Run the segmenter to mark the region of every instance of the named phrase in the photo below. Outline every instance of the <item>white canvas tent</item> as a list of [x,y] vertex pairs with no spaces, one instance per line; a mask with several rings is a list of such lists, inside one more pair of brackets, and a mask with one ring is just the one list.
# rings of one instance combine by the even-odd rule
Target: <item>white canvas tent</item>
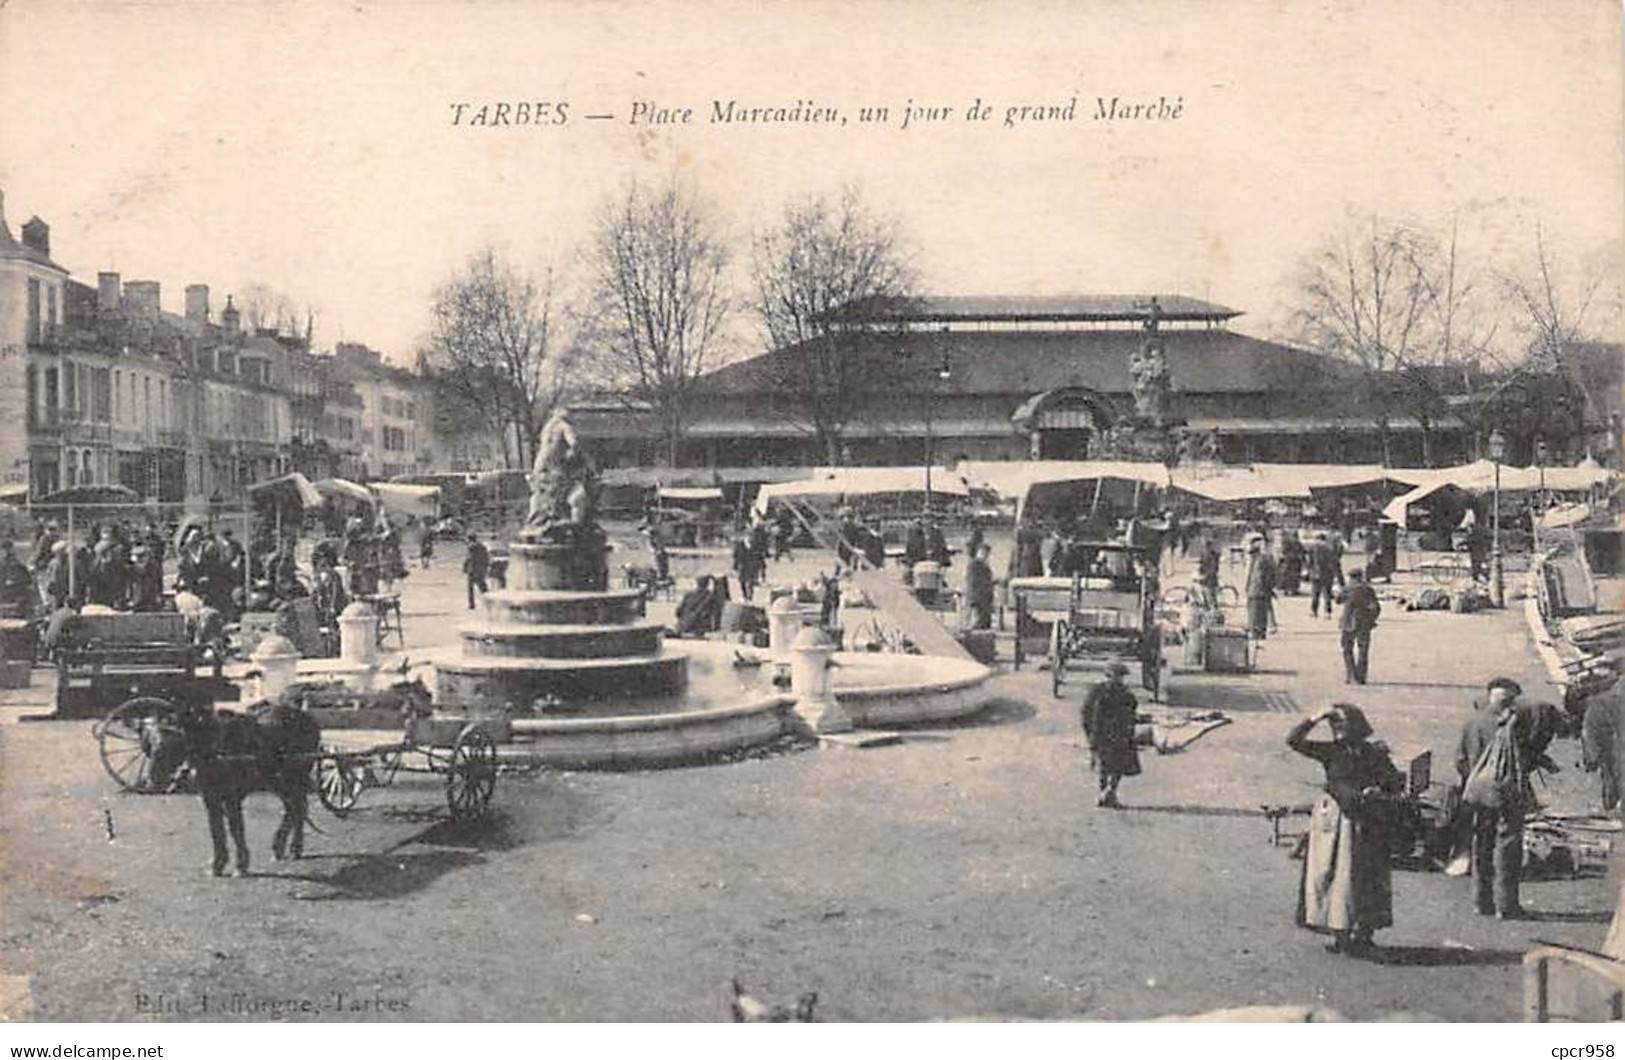
[[[764,485],[758,492],[752,508],[764,514],[773,500],[807,499],[819,498],[830,500],[841,498],[882,494],[923,494],[925,490],[925,471],[923,467],[862,467],[827,470],[810,479]],[[946,468],[933,468],[931,474],[931,493],[952,497],[969,497],[969,490],[963,478]]]
[[431,520],[438,517],[441,493],[440,487],[387,482],[373,482],[366,486],[376,496],[384,511],[392,515],[406,516]]
[[661,487],[658,492],[659,499],[668,500],[694,502],[721,502],[724,498],[724,493],[720,487]]

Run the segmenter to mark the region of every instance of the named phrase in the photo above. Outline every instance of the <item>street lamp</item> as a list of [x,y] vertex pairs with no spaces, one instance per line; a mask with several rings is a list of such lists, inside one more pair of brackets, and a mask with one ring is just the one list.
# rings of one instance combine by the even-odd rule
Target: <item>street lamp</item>
[[944,350],[939,364],[935,371],[935,379],[928,382],[926,396],[925,433],[925,510],[928,515],[933,513],[932,468],[934,458],[933,451],[933,416],[936,386],[938,382],[946,384],[952,378],[952,369],[948,353]]
[[1539,506],[1542,511],[1548,506],[1545,483],[1545,465],[1547,461],[1548,449],[1544,435],[1536,438],[1535,447],[1535,454],[1537,466],[1539,470]]
[[1500,463],[1505,454],[1505,437],[1499,429],[1493,429],[1489,438],[1489,454],[1494,466],[1494,482],[1492,520],[1491,591],[1493,606],[1504,607],[1504,581],[1500,529]]

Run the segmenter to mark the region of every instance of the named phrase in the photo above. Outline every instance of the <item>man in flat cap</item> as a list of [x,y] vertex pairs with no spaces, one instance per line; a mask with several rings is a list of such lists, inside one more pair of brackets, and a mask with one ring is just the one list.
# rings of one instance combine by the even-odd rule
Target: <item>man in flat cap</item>
[[1089,741],[1091,760],[1098,777],[1099,791],[1097,806],[1114,809],[1121,807],[1116,795],[1119,782],[1123,776],[1139,775],[1140,767],[1134,740],[1137,700],[1122,682],[1128,667],[1123,663],[1114,659],[1106,665],[1104,680],[1089,691],[1082,706],[1081,723]]
[[[1497,792],[1496,805],[1473,805],[1464,794],[1463,812],[1473,815],[1473,871],[1476,886],[1475,903],[1479,914],[1515,920],[1523,916],[1519,893],[1523,859],[1523,831],[1526,812],[1531,811],[1525,782],[1515,777],[1505,789]],[[1557,768],[1544,752],[1555,734],[1556,718],[1553,708],[1520,702],[1521,686],[1510,677],[1498,676],[1488,681],[1486,702],[1476,705],[1460,736],[1456,764],[1464,785],[1503,725],[1510,726],[1511,737],[1516,743],[1524,771],[1538,768],[1555,773]]]

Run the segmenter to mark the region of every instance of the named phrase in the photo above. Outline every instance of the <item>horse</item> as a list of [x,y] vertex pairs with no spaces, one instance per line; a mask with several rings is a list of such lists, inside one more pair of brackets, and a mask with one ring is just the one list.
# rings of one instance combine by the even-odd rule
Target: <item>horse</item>
[[272,842],[273,858],[301,857],[312,770],[320,744],[320,729],[313,717],[296,707],[278,704],[262,707],[250,715],[198,706],[181,712],[172,738],[163,742],[153,754],[154,777],[189,760],[194,782],[204,804],[213,846],[211,874],[222,877],[228,862],[226,835],[228,828],[236,853],[235,874],[246,877],[251,862],[242,815],[242,800],[253,791],[269,791],[282,799],[283,815]]

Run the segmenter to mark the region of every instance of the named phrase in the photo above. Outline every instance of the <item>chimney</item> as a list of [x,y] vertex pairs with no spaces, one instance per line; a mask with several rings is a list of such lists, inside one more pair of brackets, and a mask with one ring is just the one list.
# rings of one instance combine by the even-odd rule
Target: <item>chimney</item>
[[117,312],[121,306],[121,280],[119,272],[98,272],[97,299],[97,310],[107,312]]
[[205,284],[190,284],[185,289],[185,316],[188,321],[200,324],[206,324],[209,320],[209,287]]
[[21,227],[22,243],[28,247],[37,251],[48,258],[49,254],[49,225],[36,215]]
[[124,299],[127,306],[134,316],[153,321],[157,320],[160,310],[160,283],[156,281],[139,281],[131,280],[124,283]]
[[228,294],[228,302],[221,315],[221,325],[224,332],[227,336],[236,336],[240,330],[240,312],[234,307],[232,296]]

